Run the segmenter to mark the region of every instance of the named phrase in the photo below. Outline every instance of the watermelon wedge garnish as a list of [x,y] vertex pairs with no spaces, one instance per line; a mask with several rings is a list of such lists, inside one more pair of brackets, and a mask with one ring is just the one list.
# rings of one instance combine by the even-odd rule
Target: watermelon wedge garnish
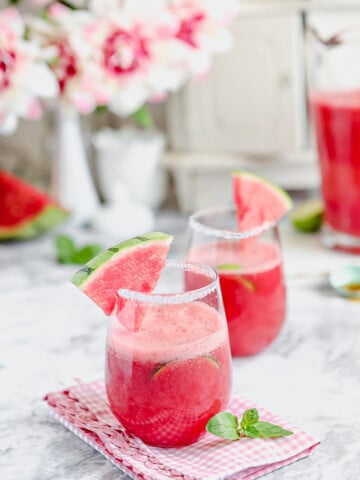
[[234,203],[236,204],[238,227],[239,231],[245,231],[261,225],[267,222],[276,222],[289,212],[293,204],[291,197],[281,188],[263,178],[246,171],[234,171],[232,174]]
[[103,310],[106,315],[110,315],[114,309],[116,293],[121,288],[149,294],[155,287],[160,277],[173,237],[161,232],[153,232],[132,238],[112,247],[96,256],[72,277],[71,281],[87,295]]
[[41,235],[58,224],[64,221],[69,214],[48,195],[30,184],[7,172],[0,170],[0,240],[5,240],[14,239],[19,240],[32,238]]

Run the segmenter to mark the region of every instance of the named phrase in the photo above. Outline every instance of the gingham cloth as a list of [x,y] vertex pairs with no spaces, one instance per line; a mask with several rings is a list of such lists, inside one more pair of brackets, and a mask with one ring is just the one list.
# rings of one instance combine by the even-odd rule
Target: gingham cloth
[[63,391],[48,394],[45,398],[55,418],[77,436],[97,450],[120,469],[136,480],[164,480],[168,479],[189,480],[252,480],[272,471],[308,456],[319,443],[296,427],[249,401],[239,397],[232,398],[226,410],[240,416],[248,408],[257,408],[262,420],[278,424],[294,432],[293,436],[276,439],[254,439],[246,438],[233,442],[224,440],[207,433],[197,442],[187,447],[165,449],[147,446],[138,438],[129,433],[116,419],[111,412],[108,405],[103,380],[89,383],[79,383]]

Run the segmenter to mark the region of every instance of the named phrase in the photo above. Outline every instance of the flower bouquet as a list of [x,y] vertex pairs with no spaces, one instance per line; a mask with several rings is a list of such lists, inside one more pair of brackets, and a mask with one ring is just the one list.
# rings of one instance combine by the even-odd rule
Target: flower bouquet
[[[0,133],[9,134],[15,130],[19,117],[38,119],[46,105],[54,104],[60,111],[62,120],[72,118],[76,115],[86,115],[104,107],[123,118],[131,116],[143,126],[151,126],[151,118],[146,107],[147,103],[164,101],[169,93],[176,91],[191,78],[200,79],[206,76],[210,69],[213,55],[227,50],[231,44],[231,36],[228,27],[237,12],[237,0],[125,0],[53,1],[33,0],[35,13],[21,15],[15,6],[0,10]],[[76,158],[83,155],[71,155],[72,169]],[[72,126],[72,134],[74,138],[77,129]],[[89,202],[91,211],[95,202]],[[65,154],[69,156],[69,149],[65,149]]]

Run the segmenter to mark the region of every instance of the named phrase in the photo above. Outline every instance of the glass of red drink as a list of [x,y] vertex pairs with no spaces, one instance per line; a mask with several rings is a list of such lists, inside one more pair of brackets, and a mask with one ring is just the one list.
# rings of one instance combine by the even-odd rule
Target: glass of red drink
[[325,223],[322,236],[324,245],[360,254],[360,215],[359,211],[360,199],[360,70],[358,61],[360,54],[360,30],[346,30],[327,39],[322,39],[314,32],[310,32],[308,38],[308,56],[309,102],[311,117],[314,128],[321,175],[321,187],[325,210]]
[[286,297],[282,266],[282,258],[277,224],[267,223],[257,226],[250,231],[238,232],[235,208],[227,208],[210,209],[197,212],[189,218],[190,243],[187,255],[187,261],[206,263],[216,268],[219,274],[221,290],[227,319],[232,355],[242,357],[252,355],[260,352],[272,343],[279,333],[284,322],[286,307]]
[[148,444],[164,447],[174,447],[194,443],[204,431],[207,421],[215,414],[225,407],[229,399],[231,388],[231,357],[227,329],[217,272],[207,265],[196,265],[168,260],[155,293],[144,294],[128,290],[118,290],[116,306],[108,328],[106,358],[106,390],[112,412],[127,429]]

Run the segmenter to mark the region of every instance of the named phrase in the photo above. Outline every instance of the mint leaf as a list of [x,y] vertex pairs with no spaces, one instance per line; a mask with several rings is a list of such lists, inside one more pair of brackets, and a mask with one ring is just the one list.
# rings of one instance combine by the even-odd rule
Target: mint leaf
[[245,431],[247,427],[259,421],[259,415],[257,409],[253,408],[254,409],[249,409],[245,411],[241,420],[241,429]]
[[238,418],[234,415],[228,412],[221,412],[216,415],[209,420],[206,426],[206,429],[208,432],[220,437],[229,440],[236,440],[240,438],[240,435],[238,429]]
[[153,119],[149,110],[147,106],[143,104],[143,106],[132,114],[133,119],[140,127],[145,128],[149,128],[153,127],[154,123]]
[[64,235],[58,235],[55,240],[55,245],[57,253],[57,258],[58,262],[64,264],[71,263],[71,260],[76,250],[75,244],[71,238]]
[[262,421],[260,421],[246,427],[243,431],[244,435],[254,438],[276,438],[285,436],[289,436],[293,434],[293,432],[286,430],[279,426],[274,424]]
[[98,114],[103,113],[108,111],[108,109],[106,105],[98,105],[95,109],[95,113]]
[[208,432],[220,437],[230,440],[237,440],[243,437],[258,438],[262,439],[269,438],[275,438],[293,435],[293,432],[283,429],[282,427],[268,422],[260,421],[257,409],[253,408],[245,411],[242,417],[240,425],[237,417],[229,412],[222,412],[216,415],[209,420],[206,426]]
[[92,244],[86,245],[80,248],[77,248],[74,242],[70,237],[63,235],[58,235],[55,239],[55,245],[57,256],[57,262],[64,264],[77,264],[82,265],[86,263],[99,253],[101,250],[101,246],[96,244]]
[[80,249],[75,252],[74,253],[72,257],[72,263],[75,264],[84,264],[86,263],[94,257],[101,251],[101,247],[99,245],[93,244],[95,245],[87,245]]

